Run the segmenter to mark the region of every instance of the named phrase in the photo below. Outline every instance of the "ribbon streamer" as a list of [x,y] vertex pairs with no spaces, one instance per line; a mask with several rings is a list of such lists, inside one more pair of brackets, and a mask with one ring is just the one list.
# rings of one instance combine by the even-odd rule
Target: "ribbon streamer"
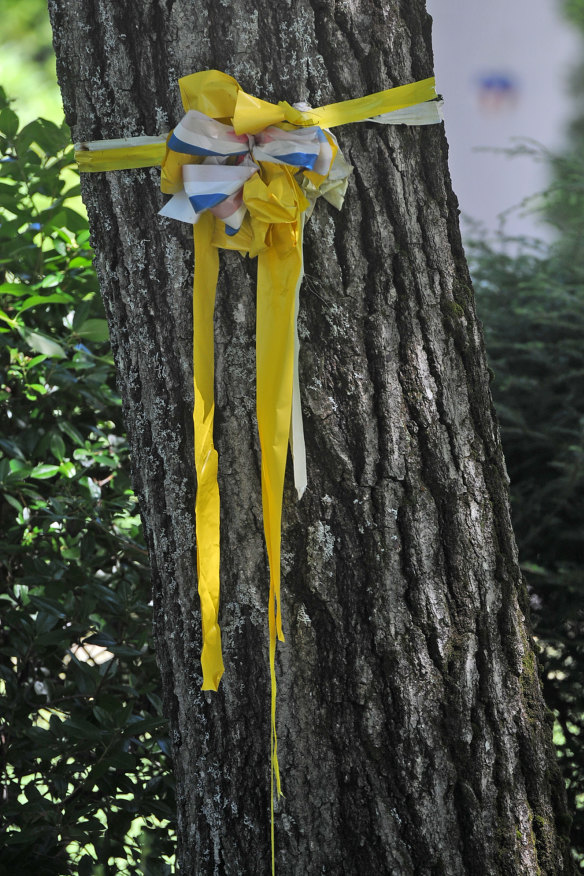
[[297,319],[303,271],[303,230],[318,197],[323,197],[340,210],[352,168],[344,159],[329,128],[353,122],[418,125],[441,122],[441,101],[437,100],[434,77],[356,99],[316,108],[282,101],[275,105],[245,93],[232,77],[211,69],[178,80],[186,114],[170,135],[81,143],[75,154],[81,171],[92,172],[162,165],[161,189],[172,196],[159,214],[194,225],[195,268],[193,290],[193,357],[195,460],[197,478],[196,523],[198,588],[201,602],[203,690],[217,689],[224,670],[219,623],[219,493],[217,481],[218,458],[213,443],[214,399],[214,356],[213,315],[219,267],[218,248],[234,249],[258,258],[256,344],[257,417],[260,441],[263,518],[270,573],[269,598],[269,658],[271,685],[271,813],[272,869],[274,873],[274,787],[281,794],[277,749],[275,652],[277,639],[284,640],[280,596],[280,563],[282,503],[288,442],[293,450],[295,483],[299,499],[307,486],[306,463],[299,388]]

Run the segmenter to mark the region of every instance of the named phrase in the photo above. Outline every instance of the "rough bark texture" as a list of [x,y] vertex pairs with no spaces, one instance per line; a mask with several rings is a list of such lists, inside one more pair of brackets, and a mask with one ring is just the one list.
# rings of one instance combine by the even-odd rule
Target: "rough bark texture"
[[[442,127],[388,129],[362,123],[336,131],[355,172],[342,214],[320,202],[306,232],[306,277],[301,301],[301,368],[310,486],[300,504],[286,488],[283,539],[285,645],[278,649],[280,759],[285,795],[275,815],[279,874],[549,874],[571,873],[562,788],[551,743],[551,717],[541,699],[536,660],[524,619],[527,603],[509,517],[506,473],[491,403],[488,372],[447,169],[447,145]],[[222,619],[226,672],[218,695],[200,692],[200,635],[194,556],[190,291],[193,271],[192,242],[187,228],[155,216],[162,202],[156,170],[91,175],[83,183],[134,458],[134,472],[153,568],[156,639],[177,773],[181,872],[188,874],[266,874],[269,870],[269,684],[267,637],[267,566],[262,531],[254,385],[254,262],[223,253],[216,322],[216,428],[222,504]],[[76,140],[166,132],[182,115],[176,78],[211,66],[232,74],[247,91],[267,99],[307,100],[314,105],[354,97],[432,75],[431,24],[422,0],[147,0],[136,2],[49,0],[65,109]]]

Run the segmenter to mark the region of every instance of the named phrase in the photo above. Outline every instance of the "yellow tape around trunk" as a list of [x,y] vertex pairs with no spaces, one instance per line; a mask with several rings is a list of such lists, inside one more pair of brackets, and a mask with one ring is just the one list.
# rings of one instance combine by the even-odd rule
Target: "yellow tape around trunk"
[[[301,111],[284,101],[275,105],[245,93],[233,78],[219,71],[211,70],[193,74],[182,78],[179,82],[184,109],[196,109],[214,118],[231,121],[237,133],[257,133],[269,125],[287,122],[294,125],[320,125],[323,129],[366,120],[372,117],[437,99],[434,77],[350,100]],[[160,143],[121,146],[105,150],[98,145],[101,141],[79,145],[75,154],[80,170],[91,172],[137,168],[162,165],[165,159],[165,143]],[[168,187],[163,186],[163,191],[169,193]]]

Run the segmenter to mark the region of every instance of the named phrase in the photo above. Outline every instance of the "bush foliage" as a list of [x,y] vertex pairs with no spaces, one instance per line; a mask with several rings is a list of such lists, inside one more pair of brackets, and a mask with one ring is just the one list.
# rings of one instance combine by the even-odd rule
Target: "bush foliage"
[[128,478],[129,461],[105,318],[93,269],[87,222],[73,207],[79,190],[68,130],[41,119],[19,129],[18,119],[0,92],[0,593],[1,772],[4,816],[0,874],[141,874],[157,876],[171,872],[174,808],[173,785],[152,640],[147,558],[134,496]]
[[[584,869],[584,619],[582,604],[584,578],[584,259],[576,256],[580,234],[570,209],[558,220],[562,233],[555,245],[523,244],[518,255],[510,256],[482,241],[469,244],[468,253],[480,312],[484,325],[488,356],[495,375],[493,392],[511,484],[513,522],[523,569],[531,592],[532,618],[540,644],[545,699],[556,716],[556,742],[573,815],[572,842],[577,860]],[[553,188],[554,210],[557,214],[558,184]]]

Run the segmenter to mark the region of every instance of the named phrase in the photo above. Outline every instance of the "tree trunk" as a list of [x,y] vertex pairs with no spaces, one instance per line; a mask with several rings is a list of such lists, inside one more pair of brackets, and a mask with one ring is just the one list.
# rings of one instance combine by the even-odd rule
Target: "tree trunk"
[[[528,608],[509,517],[506,473],[489,391],[489,376],[447,168],[447,145],[442,126],[389,129],[362,123],[335,130],[355,173],[341,214],[320,201],[307,228],[300,318],[300,367],[310,486],[299,503],[287,478],[283,531],[283,614],[287,642],[278,649],[278,730],[284,797],[276,805],[277,870],[283,876],[299,874],[560,874],[572,872],[566,835],[569,821],[551,739],[552,716],[542,702],[534,648],[525,621]],[[216,427],[221,497],[222,626],[226,669],[218,694],[200,691],[200,626],[195,567],[191,320],[192,240],[186,227],[155,215],[163,202],[157,169],[88,175],[83,184],[133,454],[134,476],[152,562],[156,640],[167,713],[171,722],[177,783],[180,868],[184,874],[266,874],[270,871],[269,774],[268,574],[262,529],[259,451],[255,418],[255,262],[222,251],[216,314]],[[432,76],[431,23],[422,0],[222,0],[142,0],[138,3],[49,1],[66,115],[76,140],[163,133],[182,117],[177,77],[213,67],[233,75],[246,91],[268,100],[308,100],[313,106],[350,98]]]

